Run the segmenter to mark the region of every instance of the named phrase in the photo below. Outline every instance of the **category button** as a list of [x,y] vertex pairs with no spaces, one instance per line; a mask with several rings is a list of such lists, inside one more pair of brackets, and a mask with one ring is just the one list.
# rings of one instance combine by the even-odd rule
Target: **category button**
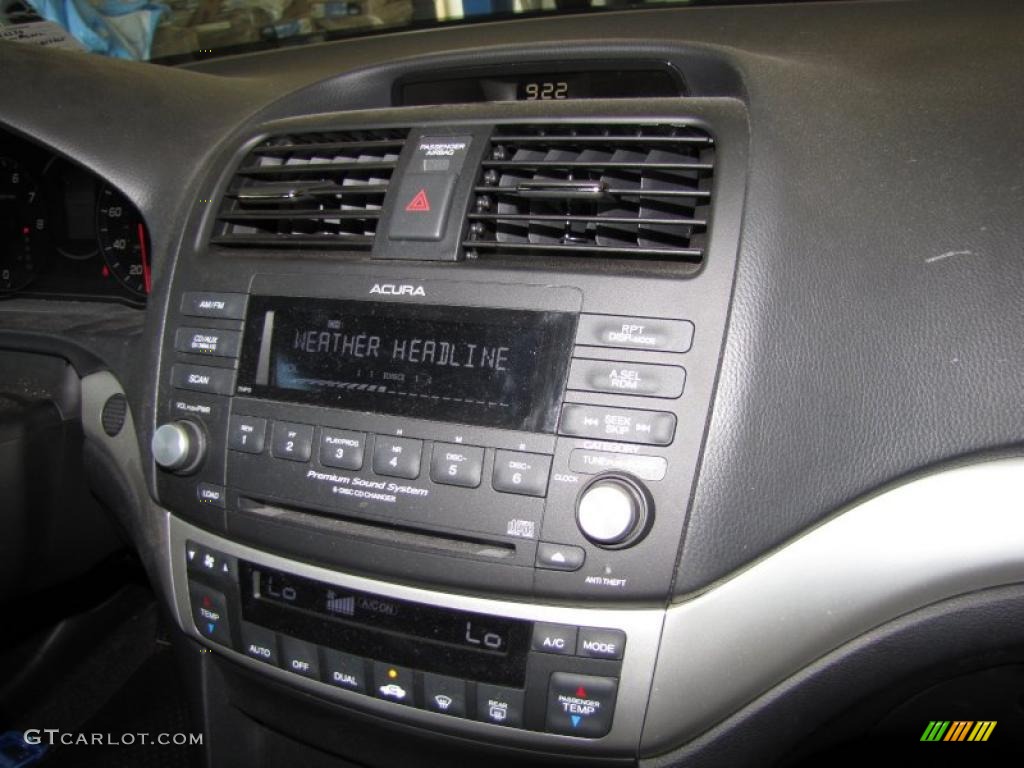
[[311,454],[313,431],[313,427],[308,425],[280,422],[274,422],[271,449],[273,457],[302,462],[309,461]]
[[398,477],[408,479],[414,479],[419,476],[422,450],[422,441],[413,439],[382,436],[376,436],[374,445],[372,461],[373,472],[380,475]]
[[576,404],[567,404],[563,406],[559,430],[563,435],[656,445],[669,445],[674,438],[676,419],[673,413],[613,408]]
[[574,472],[589,474],[597,474],[608,471],[619,471],[628,473],[647,481],[661,481],[667,473],[667,461],[664,457],[608,452],[585,449],[574,449],[570,455],[570,469]]
[[179,352],[222,357],[237,357],[239,353],[241,333],[237,331],[218,329],[208,329],[189,327],[177,329],[175,347]]
[[574,359],[571,364],[568,388],[574,390],[601,392],[639,396],[675,399],[682,395],[685,379],[685,370],[678,366],[644,364],[584,359]]
[[625,633],[620,630],[592,628],[580,628],[576,652],[580,656],[592,658],[616,660],[622,659],[626,640]]
[[186,292],[182,295],[181,308],[182,314],[191,316],[230,319],[243,319],[245,315],[246,302],[247,298],[246,294],[232,293]]
[[545,653],[568,655],[575,655],[577,638],[577,628],[572,626],[541,623],[535,623],[532,638],[532,646],[533,650]]
[[366,441],[366,433],[324,428],[321,430],[320,453],[320,463],[325,466],[350,470],[359,470],[363,466]]
[[431,466],[431,480],[435,483],[473,488],[480,486],[482,476],[484,452],[483,448],[466,446],[458,444],[437,443],[433,447]]
[[233,393],[235,373],[232,369],[183,364],[175,364],[172,369],[172,385],[177,388],[222,395],[229,395]]
[[604,315],[581,315],[578,326],[577,337],[577,344],[634,349],[643,349],[672,352],[686,352],[691,348],[694,334],[694,325],[691,321]]
[[492,479],[493,488],[500,492],[541,497],[546,495],[549,474],[552,458],[547,455],[498,450],[496,453]]
[[611,729],[617,692],[617,679],[557,672],[551,675],[549,687],[546,717],[546,730],[554,733],[591,738],[599,738],[606,735]]
[[266,419],[236,414],[231,416],[229,427],[228,442],[229,449],[254,454],[260,454],[264,449],[266,427],[267,423]]

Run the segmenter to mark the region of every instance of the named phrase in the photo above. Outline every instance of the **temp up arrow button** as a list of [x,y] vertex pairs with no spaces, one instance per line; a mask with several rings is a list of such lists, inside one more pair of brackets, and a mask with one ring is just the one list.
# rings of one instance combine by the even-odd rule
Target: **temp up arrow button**
[[590,738],[599,738],[608,734],[612,726],[618,683],[618,679],[560,672],[555,672],[550,677],[546,715],[546,730],[553,733]]

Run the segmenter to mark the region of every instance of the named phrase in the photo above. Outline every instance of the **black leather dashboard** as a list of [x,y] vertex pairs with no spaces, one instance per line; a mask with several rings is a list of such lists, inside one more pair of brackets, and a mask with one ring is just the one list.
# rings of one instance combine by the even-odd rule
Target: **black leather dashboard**
[[[154,289],[147,308],[74,306],[71,311],[15,297],[0,304],[0,344],[21,349],[35,341],[70,359],[69,344],[87,351],[89,373],[101,359],[121,382],[132,406],[143,458],[158,419],[153,371],[160,369],[170,287],[204,250],[225,174],[256,134],[313,117],[344,122],[372,109],[378,122],[407,126],[440,119],[437,107],[393,107],[393,84],[398,77],[471,66],[616,59],[666,62],[682,74],[689,94],[671,109],[746,123],[742,185],[746,193],[721,200],[715,222],[739,242],[723,345],[708,416],[668,601],[684,612],[721,585],[742,577],[851,508],[936,469],[1020,454],[1024,439],[1024,313],[1024,160],[1024,108],[1018,79],[1024,57],[1024,7],[1013,0],[880,0],[620,11],[413,31],[201,61],[175,68],[128,63],[0,44],[0,66],[7,82],[0,100],[0,125],[87,167],[134,202],[150,229]],[[444,107],[444,120],[459,121],[626,119],[656,112],[666,102],[612,100],[582,103],[498,104]],[[722,762],[757,759],[730,741],[724,717],[781,681],[767,676],[720,709],[694,715],[687,738],[711,731],[706,741]],[[682,743],[668,725],[640,749],[657,755]],[[792,662],[794,670],[851,639],[854,630]],[[156,471],[147,457],[141,462],[151,494],[157,487]],[[915,646],[899,629],[888,641],[895,647]],[[222,262],[209,268],[226,284],[231,267]],[[902,514],[898,505],[878,505],[878,516]],[[952,593],[905,604],[907,611]],[[700,745],[678,759],[701,759]],[[779,710],[757,726],[770,731]],[[863,633],[879,626],[866,618]],[[663,690],[661,702],[679,703]]]

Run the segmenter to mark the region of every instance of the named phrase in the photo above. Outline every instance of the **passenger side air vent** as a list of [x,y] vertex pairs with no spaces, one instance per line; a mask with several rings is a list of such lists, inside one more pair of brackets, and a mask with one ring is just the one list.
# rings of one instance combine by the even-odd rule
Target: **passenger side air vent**
[[386,129],[275,136],[256,146],[246,157],[237,171],[222,202],[212,242],[219,245],[259,248],[314,248],[368,251],[372,246],[384,198],[399,155],[408,133],[408,129]]
[[513,254],[700,263],[704,254],[714,167],[714,141],[706,132],[692,127],[668,125],[571,125],[498,126],[483,161],[464,245],[469,256]]

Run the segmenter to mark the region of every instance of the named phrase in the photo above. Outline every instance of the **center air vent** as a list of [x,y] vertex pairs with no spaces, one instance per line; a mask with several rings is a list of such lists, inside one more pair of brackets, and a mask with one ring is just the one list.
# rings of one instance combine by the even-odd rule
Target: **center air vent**
[[244,159],[229,187],[221,206],[212,242],[219,245],[271,248],[311,247],[342,250],[370,250],[385,195],[408,129],[387,129],[276,136],[256,146]]
[[501,126],[494,131],[475,190],[477,196],[464,245],[468,253],[482,258],[501,253],[700,263],[704,256],[714,164],[714,141],[707,133],[697,128],[671,125],[555,125]]

